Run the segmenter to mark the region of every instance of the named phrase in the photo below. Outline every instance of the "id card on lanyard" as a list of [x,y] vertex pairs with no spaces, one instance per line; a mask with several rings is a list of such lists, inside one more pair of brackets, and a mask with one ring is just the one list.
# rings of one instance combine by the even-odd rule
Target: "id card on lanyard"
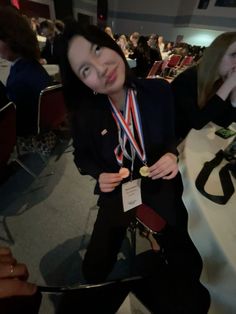
[[[146,167],[146,156],[143,138],[141,119],[138,107],[134,93],[133,89],[129,89],[127,93],[125,111],[124,117],[112,102],[110,99],[112,113],[117,125],[118,131],[118,135],[119,145],[115,148],[114,152],[118,163],[122,169],[124,157],[131,161],[131,167],[130,182],[122,184],[122,195],[123,205],[124,211],[127,211],[141,204],[142,204],[141,193],[141,179],[132,180],[132,176],[135,156],[137,154],[138,157]],[[139,140],[139,145],[134,136],[134,129],[136,130]],[[126,149],[126,144],[129,143],[130,147],[131,154],[128,153]]]
[[122,192],[123,208],[125,212],[133,208],[142,204],[141,193],[141,179],[135,179],[137,180],[130,181],[126,183],[122,184]]

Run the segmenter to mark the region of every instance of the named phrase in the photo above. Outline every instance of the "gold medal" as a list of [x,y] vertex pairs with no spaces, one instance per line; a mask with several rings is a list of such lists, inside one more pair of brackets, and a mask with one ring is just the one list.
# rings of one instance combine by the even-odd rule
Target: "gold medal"
[[130,173],[128,168],[122,168],[124,167],[120,168],[119,173],[123,179],[128,177]]
[[139,171],[139,172],[141,175],[142,176],[147,177],[149,174],[149,170],[148,166],[142,166]]

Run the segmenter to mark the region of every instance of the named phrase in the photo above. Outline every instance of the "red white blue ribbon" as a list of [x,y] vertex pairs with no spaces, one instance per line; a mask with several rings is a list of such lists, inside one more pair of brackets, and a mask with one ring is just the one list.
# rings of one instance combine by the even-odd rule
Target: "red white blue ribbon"
[[[142,128],[141,119],[138,106],[134,92],[132,89],[129,89],[127,93],[125,108],[124,117],[121,113],[115,106],[110,99],[111,108],[113,116],[117,124],[119,133],[119,144],[114,150],[118,164],[122,166],[123,162],[123,156],[133,161],[133,157],[132,150],[136,153],[141,161],[146,165],[146,154],[145,150],[144,143]],[[131,146],[131,151],[132,157],[130,157],[125,148],[128,139]],[[135,128],[139,141],[141,147],[140,148],[134,136],[134,128]]]

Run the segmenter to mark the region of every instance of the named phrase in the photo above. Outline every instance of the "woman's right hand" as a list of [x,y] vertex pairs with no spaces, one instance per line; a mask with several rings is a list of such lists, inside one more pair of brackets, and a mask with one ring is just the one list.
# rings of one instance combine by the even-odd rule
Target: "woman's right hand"
[[13,256],[9,248],[5,247],[0,247],[0,298],[12,297],[13,296],[33,295],[37,289],[36,285],[27,282],[28,275],[28,271],[26,265],[17,262],[17,261]]
[[232,91],[236,88],[236,68],[234,69],[232,69],[228,74],[223,83],[218,90],[216,94],[220,97],[225,101],[229,96]]
[[111,192],[121,183],[122,179],[121,175],[118,173],[107,173],[103,172],[105,173],[101,173],[98,180],[100,189],[103,192]]

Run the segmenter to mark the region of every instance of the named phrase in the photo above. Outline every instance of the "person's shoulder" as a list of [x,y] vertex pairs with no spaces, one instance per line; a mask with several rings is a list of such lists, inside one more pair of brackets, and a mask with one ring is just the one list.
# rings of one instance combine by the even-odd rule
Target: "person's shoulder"
[[21,59],[15,65],[15,70],[11,75],[11,81],[12,81],[18,84],[22,85],[26,84],[28,86],[37,86],[42,89],[42,85],[46,87],[46,86],[51,84],[52,83],[52,79],[44,68],[37,60]]
[[152,87],[154,86],[159,87],[157,86],[161,87],[170,85],[169,84],[168,81],[163,78],[159,77],[161,78],[148,79],[150,78],[141,78],[136,80],[135,83],[136,86]]
[[136,85],[137,89],[143,90],[141,89],[148,90],[150,93],[151,94],[155,92],[155,93],[161,91],[163,92],[164,90],[168,91],[170,88],[170,83],[166,80],[163,78],[147,79],[143,78],[145,79],[139,79],[136,81]]
[[178,81],[183,80],[190,80],[195,77],[197,77],[197,68],[196,66],[192,66],[186,69],[182,72],[176,76],[172,82],[172,84]]
[[13,67],[17,69],[21,69],[28,70],[34,68],[41,69],[42,67],[42,66],[37,60],[33,60],[26,58],[22,58],[17,61],[16,62]]

